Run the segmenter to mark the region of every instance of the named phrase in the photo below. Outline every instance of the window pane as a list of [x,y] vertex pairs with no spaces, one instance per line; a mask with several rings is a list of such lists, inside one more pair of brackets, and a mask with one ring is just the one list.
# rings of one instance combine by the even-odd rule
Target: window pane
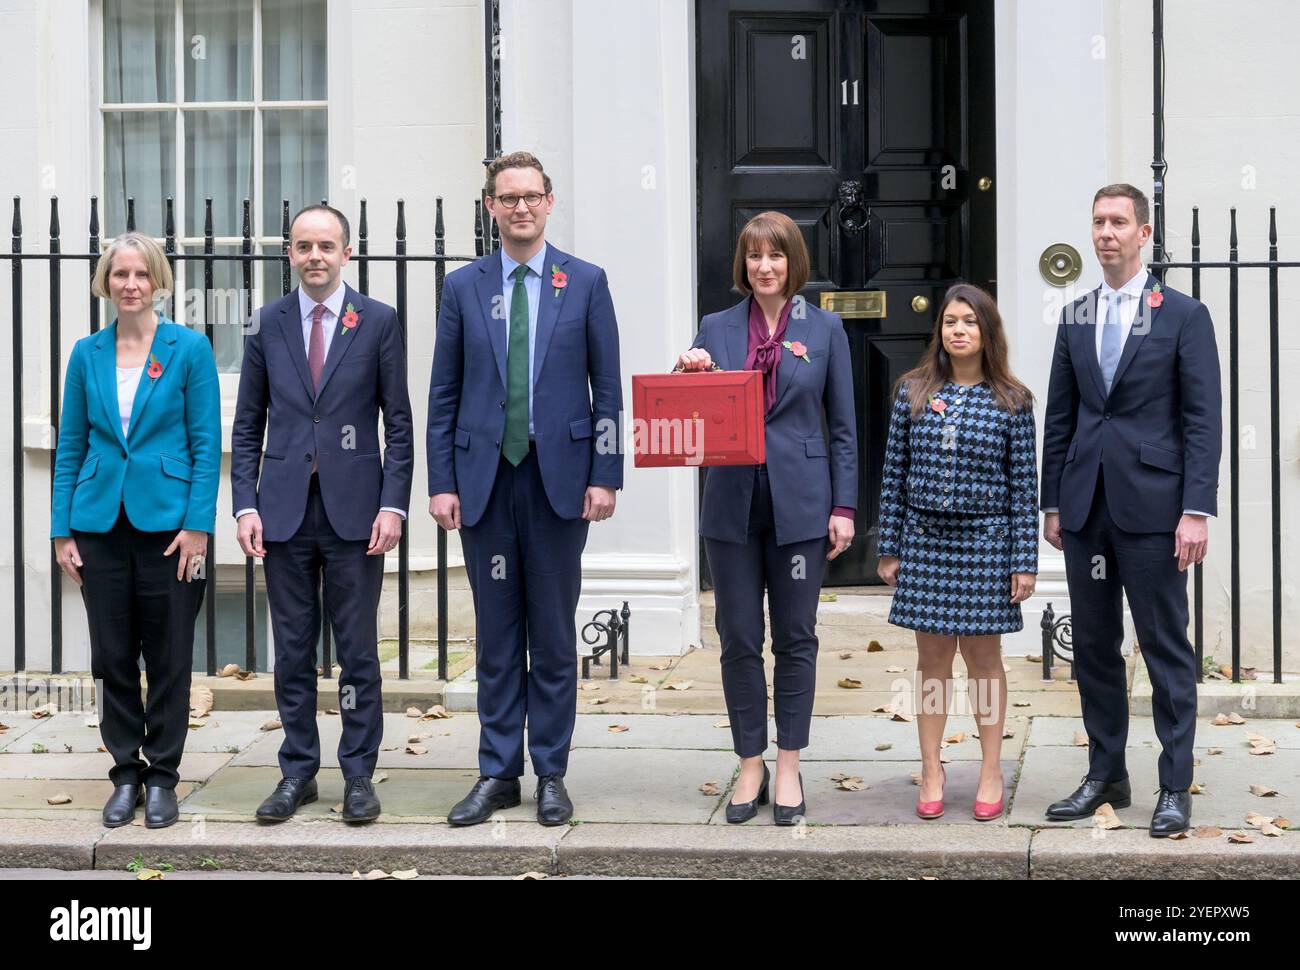
[[263,100],[325,100],[327,96],[326,0],[264,0],[262,18]]
[[185,97],[187,101],[252,101],[253,18],[253,0],[186,0],[184,8],[184,46]]
[[251,111],[185,111],[185,173],[187,197],[184,233],[189,236],[203,235],[206,197],[213,198],[214,233],[218,236],[242,235],[242,200],[252,196],[253,119]]
[[104,13],[104,99],[106,103],[121,102],[148,103],[174,101],[175,45],[174,3],[170,0],[105,0]]
[[[213,260],[213,283],[211,289],[205,288],[205,265],[200,248],[192,257],[184,259],[184,303],[178,302],[176,309],[178,320],[192,329],[202,331],[210,318],[214,326],[213,343],[214,354],[219,372],[238,372],[243,356],[244,327],[248,318],[247,309],[249,304],[243,282],[242,262],[235,260]],[[216,254],[239,254],[239,246],[215,246]],[[250,284],[257,282],[257,264],[254,260]],[[255,293],[251,305],[258,306]]]
[[[216,601],[216,622],[217,670],[232,662],[244,667],[246,661],[246,632],[245,593],[241,583],[240,589],[218,589]],[[254,603],[254,643],[258,671],[267,671],[267,649],[268,607],[265,589],[258,582],[255,586]],[[206,603],[197,615],[193,651],[193,668],[196,674],[205,673],[207,668],[206,627],[207,613]]]
[[291,215],[303,206],[326,198],[328,191],[326,127],[326,111],[322,109],[264,111],[263,116],[263,235],[279,235],[281,231],[283,199],[289,199]]
[[111,112],[105,114],[105,236],[115,236],[127,229],[127,198],[135,198],[136,228],[153,236],[163,237],[165,216],[164,199],[176,193],[175,152],[175,111],[160,112]]
[[[279,261],[265,261],[261,262],[262,282],[262,300],[264,304],[272,302],[285,295],[300,284],[300,279],[295,269],[290,268],[289,290],[283,290],[283,272],[284,260]],[[279,244],[272,245],[267,244],[264,249],[264,253],[279,255],[280,251]]]

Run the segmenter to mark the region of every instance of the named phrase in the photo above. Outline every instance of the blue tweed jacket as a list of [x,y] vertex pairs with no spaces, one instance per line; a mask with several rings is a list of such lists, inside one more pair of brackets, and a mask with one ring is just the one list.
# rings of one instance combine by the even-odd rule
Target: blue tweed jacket
[[1038,519],[1035,424],[1032,408],[1012,414],[1001,407],[987,382],[967,388],[950,381],[934,396],[948,405],[941,415],[928,407],[913,422],[905,384],[900,388],[892,409],[881,488],[879,555],[899,556],[904,515],[908,507],[932,511],[985,515],[1006,513],[1011,520],[1011,572],[1037,573]]

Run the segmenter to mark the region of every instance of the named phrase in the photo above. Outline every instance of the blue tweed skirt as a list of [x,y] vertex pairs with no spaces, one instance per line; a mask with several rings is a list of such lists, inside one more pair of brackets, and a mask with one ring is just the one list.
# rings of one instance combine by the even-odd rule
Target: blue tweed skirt
[[907,629],[941,635],[976,636],[1021,631],[1023,624],[1020,604],[1011,602],[1011,527],[1009,513],[975,514],[906,508],[900,546],[900,564],[888,622]]

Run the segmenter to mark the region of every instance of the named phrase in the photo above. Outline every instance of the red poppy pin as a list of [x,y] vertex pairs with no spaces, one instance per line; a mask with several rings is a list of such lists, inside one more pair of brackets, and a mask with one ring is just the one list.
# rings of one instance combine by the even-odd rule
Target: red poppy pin
[[806,362],[811,363],[811,359],[807,354],[807,348],[802,342],[796,341],[783,341],[782,346],[791,351],[792,354]]
[[1161,306],[1163,302],[1163,293],[1160,284],[1156,283],[1147,296],[1147,305],[1152,308],[1157,308]]
[[147,370],[147,374],[152,381],[156,381],[161,376],[163,369],[161,362],[158,361],[155,355],[151,353],[149,359],[149,364]]
[[341,319],[342,328],[340,331],[340,335],[351,331],[356,327],[359,321],[359,317],[352,303],[349,302],[346,306],[345,311]]
[[553,286],[554,296],[559,298],[561,290],[567,285],[567,274],[560,270],[558,264],[552,264],[552,274],[551,285]]
[[946,401],[931,394],[927,399],[931,410],[938,414],[942,415],[948,406]]

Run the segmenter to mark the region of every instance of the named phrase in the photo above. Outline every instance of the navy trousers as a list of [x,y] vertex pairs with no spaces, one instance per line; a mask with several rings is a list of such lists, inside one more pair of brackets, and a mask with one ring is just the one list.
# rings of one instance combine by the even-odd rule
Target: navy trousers
[[[101,736],[115,763],[108,776],[114,785],[135,784],[175,789],[179,779],[178,770],[187,736],[195,623],[205,590],[205,580],[177,581],[178,552],[163,556],[178,531],[142,532],[131,525],[123,507],[112,530],[106,533],[73,532],[82,561],[82,595],[87,611],[91,648],[91,672],[97,683]],[[139,661],[143,655],[147,680],[147,702],[142,705]]]
[[313,778],[320,768],[320,746],[317,725],[317,651],[322,619],[320,587],[323,576],[327,610],[341,671],[338,680],[342,733],[337,754],[344,778],[373,776],[383,732],[380,664],[377,653],[377,612],[383,577],[383,556],[366,556],[368,541],[341,540],[330,525],[322,499],[317,476],[312,477],[304,518],[296,534],[285,542],[266,542],[265,572],[274,639],[275,661],[274,681],[276,698],[284,735],[278,758],[284,777]]
[[1127,595],[1141,653],[1152,679],[1154,728],[1163,748],[1158,764],[1160,786],[1174,791],[1186,790],[1192,781],[1194,736],[1197,701],[1195,654],[1187,635],[1188,620],[1187,573],[1178,571],[1173,532],[1133,533],[1122,530],[1109,517],[1103,485],[1103,472],[1099,472],[1092,508],[1081,531],[1061,530],[1073,624],[1073,650],[1083,716],[1089,740],[1089,779],[1112,782],[1126,778],[1125,750],[1128,728],[1126,663],[1120,651],[1123,639],[1123,593]]
[[554,512],[546,496],[534,446],[516,468],[502,457],[484,515],[475,525],[461,528],[461,538],[476,615],[476,670],[480,726],[479,773],[496,778],[517,778],[523,774],[525,723],[530,757],[536,776],[565,774],[575,720],[577,687],[576,612],[582,582],[581,559],[590,524],[584,519],[563,519]]
[[735,752],[740,758],[761,755],[767,748],[767,692],[763,658],[764,632],[763,598],[766,587],[770,610],[774,661],[773,696],[778,748],[792,750],[807,747],[815,690],[817,640],[815,629],[819,596],[827,562],[828,537],[777,546],[771,492],[766,465],[757,465],[745,543],[704,539],[715,590],[716,625],[721,641],[721,673]]

